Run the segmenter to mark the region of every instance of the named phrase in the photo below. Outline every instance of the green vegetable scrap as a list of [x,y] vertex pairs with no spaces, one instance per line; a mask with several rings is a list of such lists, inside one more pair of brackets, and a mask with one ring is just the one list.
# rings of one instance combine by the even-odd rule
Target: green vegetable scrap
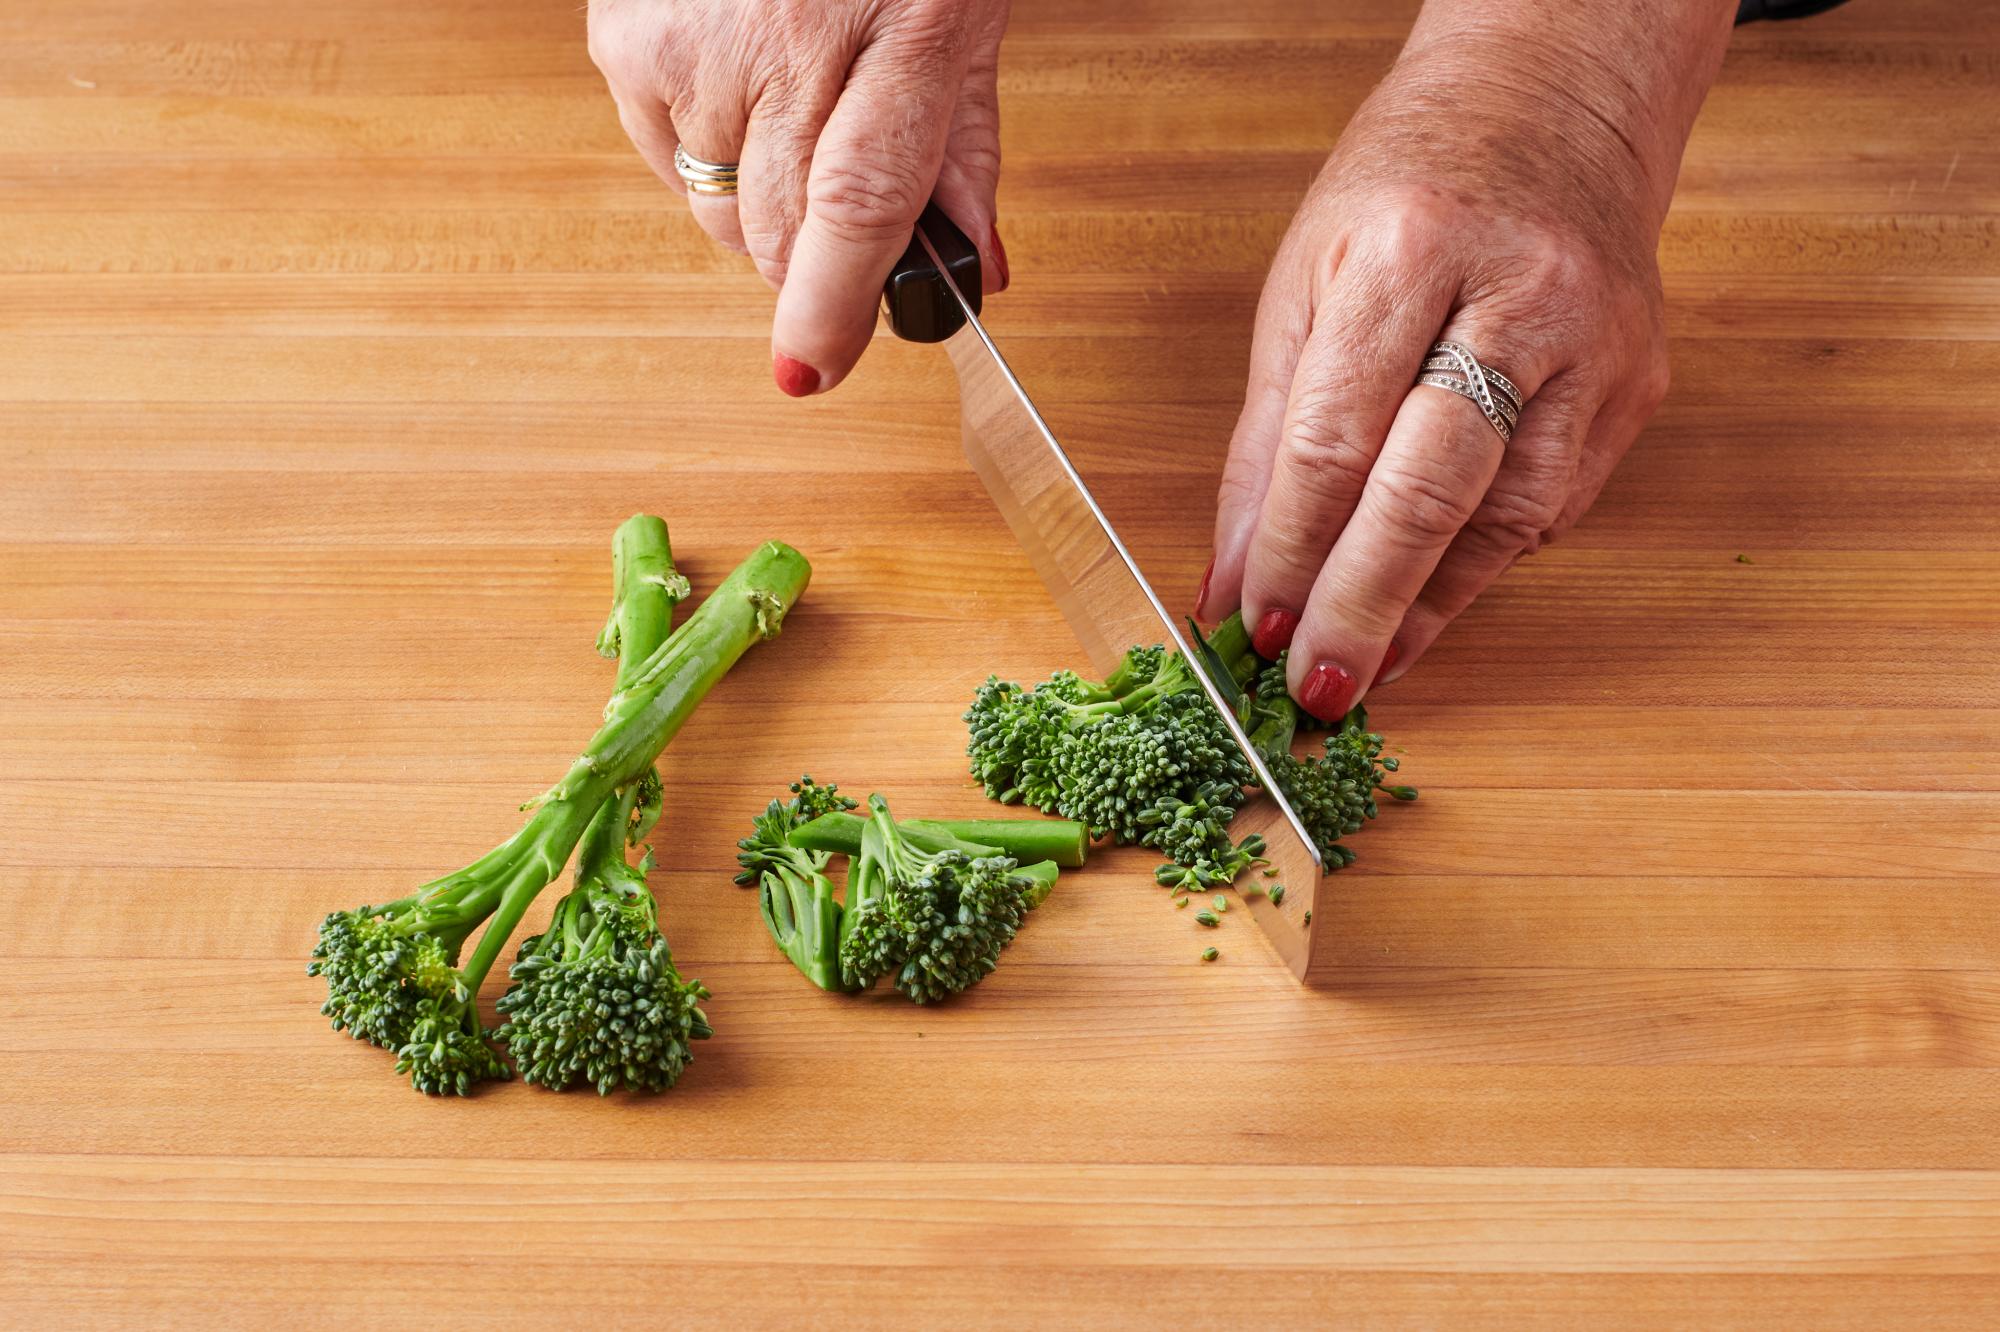
[[1204,949],[1200,956],[1203,962],[1211,962],[1215,960],[1219,957],[1219,950],[1214,947],[1209,947]]

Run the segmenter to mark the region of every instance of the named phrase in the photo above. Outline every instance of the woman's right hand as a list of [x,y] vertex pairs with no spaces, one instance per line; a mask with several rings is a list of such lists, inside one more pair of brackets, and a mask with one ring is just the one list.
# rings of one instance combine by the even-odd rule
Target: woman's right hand
[[673,163],[676,145],[703,162],[739,164],[739,195],[688,195],[696,219],[721,245],[748,254],[779,294],[772,332],[773,374],[779,386],[794,397],[828,390],[847,375],[870,342],[883,284],[927,201],[934,200],[979,247],[985,290],[1005,288],[1007,261],[994,226],[999,147],[996,77],[1009,0],[589,0],[589,51],[616,100],[622,124],[647,162],[669,187],[687,193]]

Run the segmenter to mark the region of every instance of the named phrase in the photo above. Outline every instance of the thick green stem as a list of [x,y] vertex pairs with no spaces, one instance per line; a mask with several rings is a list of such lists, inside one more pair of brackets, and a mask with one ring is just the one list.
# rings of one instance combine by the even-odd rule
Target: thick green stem
[[1210,647],[1225,661],[1234,667],[1245,655],[1254,655],[1249,632],[1239,612],[1234,613],[1218,624],[1207,640]]
[[646,661],[633,680],[612,697],[604,725],[511,843],[518,860],[505,879],[497,908],[460,975],[475,993],[535,896],[558,875],[592,817],[614,790],[641,777],[706,694],[753,644],[776,635],[783,616],[805,590],[811,567],[801,554],[783,543],[768,542],[746,559]]
[[[613,536],[614,603],[596,645],[601,654],[618,656],[617,691],[630,687],[669,633],[675,606],[689,595],[689,584],[674,566],[669,530],[663,519],[642,513],[627,519]],[[622,788],[613,837],[606,840],[597,827],[600,822],[612,829],[611,802],[607,802],[584,837],[577,872],[581,883],[587,860],[592,869],[602,869],[606,854],[622,855],[626,841],[635,843],[649,832],[658,815],[657,800],[633,822],[637,787]]]
[[[977,819],[973,820],[914,820],[897,823],[907,840],[924,851],[955,849],[974,855],[1003,854],[1025,864],[1046,860],[1071,869],[1085,864],[1089,833],[1083,824],[1066,820],[1022,819]],[[857,855],[868,820],[853,814],[836,811],[821,816],[795,829],[789,837],[793,845],[808,850]]]
[[614,603],[596,644],[601,655],[619,657],[618,689],[629,687],[657,646],[667,638],[675,606],[690,595],[689,583],[675,568],[667,523],[654,515],[638,514],[626,520],[613,536]]

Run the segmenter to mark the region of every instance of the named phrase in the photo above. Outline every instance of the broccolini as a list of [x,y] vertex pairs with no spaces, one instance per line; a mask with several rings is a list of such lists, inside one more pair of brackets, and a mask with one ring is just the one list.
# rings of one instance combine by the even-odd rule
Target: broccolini
[[[1254,774],[1199,684],[1194,664],[1157,646],[1131,648],[1113,675],[1098,683],[1061,670],[1032,690],[992,677],[978,689],[966,714],[971,773],[1001,803],[1021,802],[1088,824],[1093,835],[1153,847],[1167,856],[1155,879],[1176,892],[1228,883],[1263,856],[1261,838],[1231,839],[1229,829]],[[1398,762],[1382,756],[1382,738],[1366,728],[1366,713],[1358,707],[1325,735],[1319,754],[1295,757],[1290,749],[1299,731],[1318,727],[1284,691],[1284,661],[1266,662],[1255,655],[1239,616],[1231,616],[1198,646],[1225,693],[1239,697],[1239,717],[1274,777],[1305,822],[1327,866],[1337,869],[1354,858],[1341,840],[1377,814],[1376,792],[1414,800],[1414,788],[1384,784]]]
[[[573,888],[556,906],[548,929],[525,940],[509,973],[513,983],[497,1004],[506,1021],[496,1032],[526,1081],[559,1090],[583,1080],[604,1095],[621,1088],[656,1092],[674,1086],[692,1056],[690,1042],[713,1034],[699,1005],[709,992],[697,981],[682,979],[658,924],[657,904],[645,880],[653,859],[647,850],[635,867],[627,861],[625,847],[640,845],[659,817],[661,786],[656,768],[650,766],[640,780],[624,785],[600,806],[579,843]],[[599,651],[619,659],[618,688],[630,687],[667,635],[674,606],[688,595],[687,583],[674,569],[666,526],[659,519],[641,515],[623,525],[614,541],[614,606],[598,642]]]
[[[811,566],[791,547],[771,541],[749,556],[645,662],[632,681],[612,694],[603,725],[558,784],[538,800],[524,826],[486,856],[394,902],[332,913],[323,923],[309,972],[327,979],[329,995],[324,1009],[334,1026],[397,1053],[397,1066],[420,1091],[463,1094],[477,1081],[507,1077],[507,1068],[489,1043],[477,1011],[478,989],[534,898],[558,875],[600,807],[622,787],[643,782],[655,758],[710,689],[753,643],[776,636],[784,615],[806,588]],[[486,930],[461,966],[459,950],[483,920]]]

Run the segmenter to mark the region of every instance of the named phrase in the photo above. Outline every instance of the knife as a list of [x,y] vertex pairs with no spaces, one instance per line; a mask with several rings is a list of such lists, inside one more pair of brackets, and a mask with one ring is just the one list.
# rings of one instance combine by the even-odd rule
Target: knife
[[[933,204],[924,210],[908,247],[884,284],[884,305],[891,330],[909,342],[942,343],[954,366],[960,386],[963,448],[969,461],[1100,675],[1112,671],[1132,645],[1162,643],[1204,664],[1144,575],[982,324],[979,254],[964,234]],[[1259,789],[1231,823],[1233,835],[1262,834],[1275,877],[1240,881],[1244,902],[1287,966],[1303,981],[1312,963],[1313,913],[1322,877],[1322,859],[1297,814],[1285,800],[1222,690],[1206,668],[1194,672],[1258,779]],[[1279,884],[1286,888],[1280,904],[1265,890]]]

